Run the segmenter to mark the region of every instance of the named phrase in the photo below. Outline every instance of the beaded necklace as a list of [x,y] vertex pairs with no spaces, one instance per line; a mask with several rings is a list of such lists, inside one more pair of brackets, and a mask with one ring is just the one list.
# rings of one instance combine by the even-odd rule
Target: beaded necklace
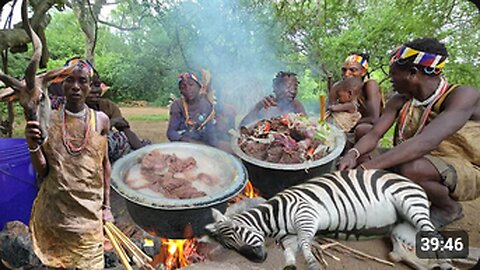
[[[440,82],[437,88],[434,93],[431,97],[426,100],[429,102],[422,102],[421,106],[426,106],[420,119],[420,123],[412,137],[420,133],[427,121],[429,114],[431,111],[433,106],[440,97],[444,94],[448,87],[448,84],[446,79],[442,77]],[[416,105],[410,98],[401,109],[399,123],[398,135],[400,142],[406,141],[405,134],[404,134],[407,122],[407,115],[411,110],[413,106],[419,106],[418,103]]]
[[62,109],[62,110],[60,114],[62,123],[62,129],[63,135],[62,140],[65,147],[68,153],[73,156],[79,156],[85,147],[88,143],[88,139],[90,131],[90,111],[86,105],[85,106],[84,129],[84,136],[82,144],[78,147],[74,146],[71,142],[71,137],[68,133],[66,121],[67,111],[64,104],[62,108]]
[[[190,118],[189,112],[188,109],[188,105],[185,99],[185,98],[182,97],[182,102],[185,113],[185,125],[188,127],[194,128],[194,126],[196,122]],[[196,130],[200,130],[211,120],[215,117],[215,111],[213,106],[212,105],[212,110],[208,116],[203,120],[204,119],[200,119],[198,120],[202,121],[196,129]]]

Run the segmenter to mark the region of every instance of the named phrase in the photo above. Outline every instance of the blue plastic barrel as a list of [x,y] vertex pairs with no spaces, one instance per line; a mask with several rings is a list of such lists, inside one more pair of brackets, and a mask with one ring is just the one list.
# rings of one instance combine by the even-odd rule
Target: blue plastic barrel
[[21,138],[1,138],[0,141],[0,231],[6,222],[15,220],[19,220],[26,224],[29,223],[32,205],[37,193],[36,180],[35,172],[31,162],[29,153],[25,139]]

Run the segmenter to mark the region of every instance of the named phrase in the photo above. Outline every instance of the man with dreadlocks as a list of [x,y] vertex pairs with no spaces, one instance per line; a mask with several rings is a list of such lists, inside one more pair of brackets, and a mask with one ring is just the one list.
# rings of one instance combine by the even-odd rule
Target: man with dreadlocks
[[252,110],[242,119],[240,126],[244,126],[261,119],[267,119],[287,113],[298,113],[306,115],[304,107],[296,98],[298,91],[298,81],[295,73],[279,71],[273,81],[273,94],[266,97],[256,104]]
[[[364,169],[384,169],[391,168],[414,181],[424,188],[431,202],[431,217],[433,222],[440,227],[463,217],[461,205],[457,201],[473,200],[480,196],[480,129],[480,92],[469,86],[451,84],[441,75],[448,53],[444,45],[434,38],[422,38],[406,43],[394,52],[390,65],[390,77],[396,94],[390,98],[384,112],[371,131],[359,140],[342,159],[338,169],[350,169],[358,166]],[[378,142],[395,122],[397,125],[393,148],[377,157],[357,165],[357,158],[374,150]]]

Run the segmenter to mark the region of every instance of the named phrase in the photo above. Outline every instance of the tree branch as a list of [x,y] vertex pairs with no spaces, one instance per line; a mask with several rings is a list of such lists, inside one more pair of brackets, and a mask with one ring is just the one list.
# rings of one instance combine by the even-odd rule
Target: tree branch
[[[0,30],[0,51],[6,50],[9,48],[23,45],[29,43],[31,40],[23,28],[15,28],[13,29],[8,29]],[[57,0],[47,0],[45,1],[41,1],[36,5],[34,9],[34,13],[31,18],[31,23],[32,27],[36,32],[38,29],[45,28],[49,21],[46,14],[50,8],[56,4]]]
[[[88,4],[89,11],[92,18],[94,22],[94,38],[90,54],[93,58],[95,50],[97,41],[98,33],[98,24],[97,19],[93,12],[92,6],[91,5],[90,0],[87,0]],[[91,64],[96,64],[92,61],[93,63]],[[90,59],[92,60],[94,59]]]
[[126,31],[130,31],[139,30],[141,27],[141,22],[144,17],[143,15],[142,15],[139,20],[137,25],[128,27],[115,24],[110,22],[104,21],[100,19],[97,20],[99,24],[100,23],[111,27],[113,27],[120,30]]

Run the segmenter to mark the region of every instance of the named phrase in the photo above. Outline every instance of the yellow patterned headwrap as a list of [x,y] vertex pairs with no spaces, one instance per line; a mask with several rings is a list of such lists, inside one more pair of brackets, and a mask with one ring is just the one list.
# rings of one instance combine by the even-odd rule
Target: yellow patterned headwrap
[[369,65],[367,59],[357,54],[353,54],[349,56],[345,59],[345,62],[350,62],[348,63],[356,62],[358,63],[367,70],[368,70]]
[[396,62],[400,62],[402,60],[416,56],[413,61],[413,65],[414,64],[440,71],[445,65],[447,57],[446,56],[433,54],[420,51],[403,45],[399,48],[397,50],[390,60],[391,63]]

